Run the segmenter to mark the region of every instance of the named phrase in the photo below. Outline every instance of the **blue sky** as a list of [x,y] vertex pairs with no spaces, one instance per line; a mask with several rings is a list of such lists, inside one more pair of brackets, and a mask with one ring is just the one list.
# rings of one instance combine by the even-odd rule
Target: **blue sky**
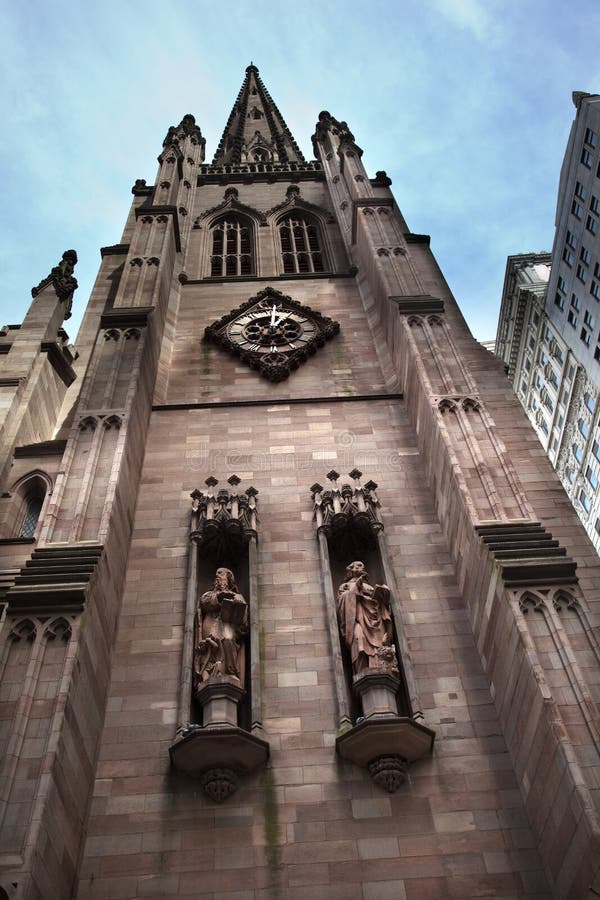
[[157,158],[167,127],[193,112],[207,140],[207,158],[213,153],[249,62],[253,61],[306,156],[312,157],[310,139],[320,109],[348,122],[363,152],[368,173],[387,169],[395,197],[413,231],[432,234],[431,246],[476,338],[494,338],[507,254],[551,248],[558,175],[574,110],[571,91],[600,92],[600,3],[596,0],[573,0],[569,5],[543,0],[376,0],[369,5],[356,2],[215,2],[180,0],[99,0],[94,6],[58,0],[0,0],[2,132],[0,156],[4,197],[0,249],[4,288],[0,297],[0,324],[21,322],[30,302],[30,288],[46,276],[66,248],[76,248],[79,258],[73,318],[65,324],[73,340],[96,275],[100,247],[119,242],[136,177],[154,182]]

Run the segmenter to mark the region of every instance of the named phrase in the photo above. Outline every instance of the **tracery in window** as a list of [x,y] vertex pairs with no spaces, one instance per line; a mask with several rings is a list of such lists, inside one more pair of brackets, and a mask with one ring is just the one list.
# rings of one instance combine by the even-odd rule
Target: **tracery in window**
[[284,273],[317,273],[325,271],[324,259],[318,225],[311,219],[296,212],[280,221],[279,230]]
[[212,234],[211,277],[243,276],[255,274],[254,263],[252,249],[252,227],[249,221],[243,217],[235,215],[229,215],[220,219],[213,225],[211,230]]

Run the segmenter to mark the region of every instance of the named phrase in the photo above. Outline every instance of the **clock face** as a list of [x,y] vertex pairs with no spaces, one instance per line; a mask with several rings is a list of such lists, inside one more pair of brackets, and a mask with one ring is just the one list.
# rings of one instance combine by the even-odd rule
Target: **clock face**
[[283,380],[304,363],[340,331],[339,323],[270,287],[264,289],[237,308],[205,328],[204,338],[233,354],[270,381],[277,382]]
[[315,338],[317,331],[317,326],[311,318],[300,311],[289,308],[282,302],[276,302],[274,297],[262,301],[252,308],[232,321],[226,330],[230,340],[244,350],[265,354],[283,353],[301,348]]

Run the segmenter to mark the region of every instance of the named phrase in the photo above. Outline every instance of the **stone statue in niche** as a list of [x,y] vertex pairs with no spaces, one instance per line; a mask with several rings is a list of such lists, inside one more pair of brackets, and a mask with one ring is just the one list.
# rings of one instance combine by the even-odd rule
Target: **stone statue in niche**
[[248,610],[246,601],[238,590],[232,572],[226,568],[218,568],[216,574],[213,589],[206,592],[200,598],[196,613],[196,630],[194,660],[194,680],[196,691],[204,683],[218,676],[232,676],[238,679],[243,688],[245,664],[245,646],[244,639],[247,632]]
[[386,585],[370,585],[363,561],[356,561],[349,564],[346,570],[346,581],[339,586],[337,601],[338,618],[342,635],[350,651],[354,676],[385,672],[398,674],[398,665],[393,638],[393,628],[390,607],[390,591]]

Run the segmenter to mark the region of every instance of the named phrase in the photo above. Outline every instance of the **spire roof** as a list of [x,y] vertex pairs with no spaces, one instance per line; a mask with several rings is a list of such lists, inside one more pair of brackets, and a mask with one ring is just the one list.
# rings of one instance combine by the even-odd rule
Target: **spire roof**
[[235,102],[213,160],[213,165],[228,164],[239,164],[253,162],[286,163],[307,163],[277,107],[260,78],[258,69],[252,62],[246,69],[245,79]]

